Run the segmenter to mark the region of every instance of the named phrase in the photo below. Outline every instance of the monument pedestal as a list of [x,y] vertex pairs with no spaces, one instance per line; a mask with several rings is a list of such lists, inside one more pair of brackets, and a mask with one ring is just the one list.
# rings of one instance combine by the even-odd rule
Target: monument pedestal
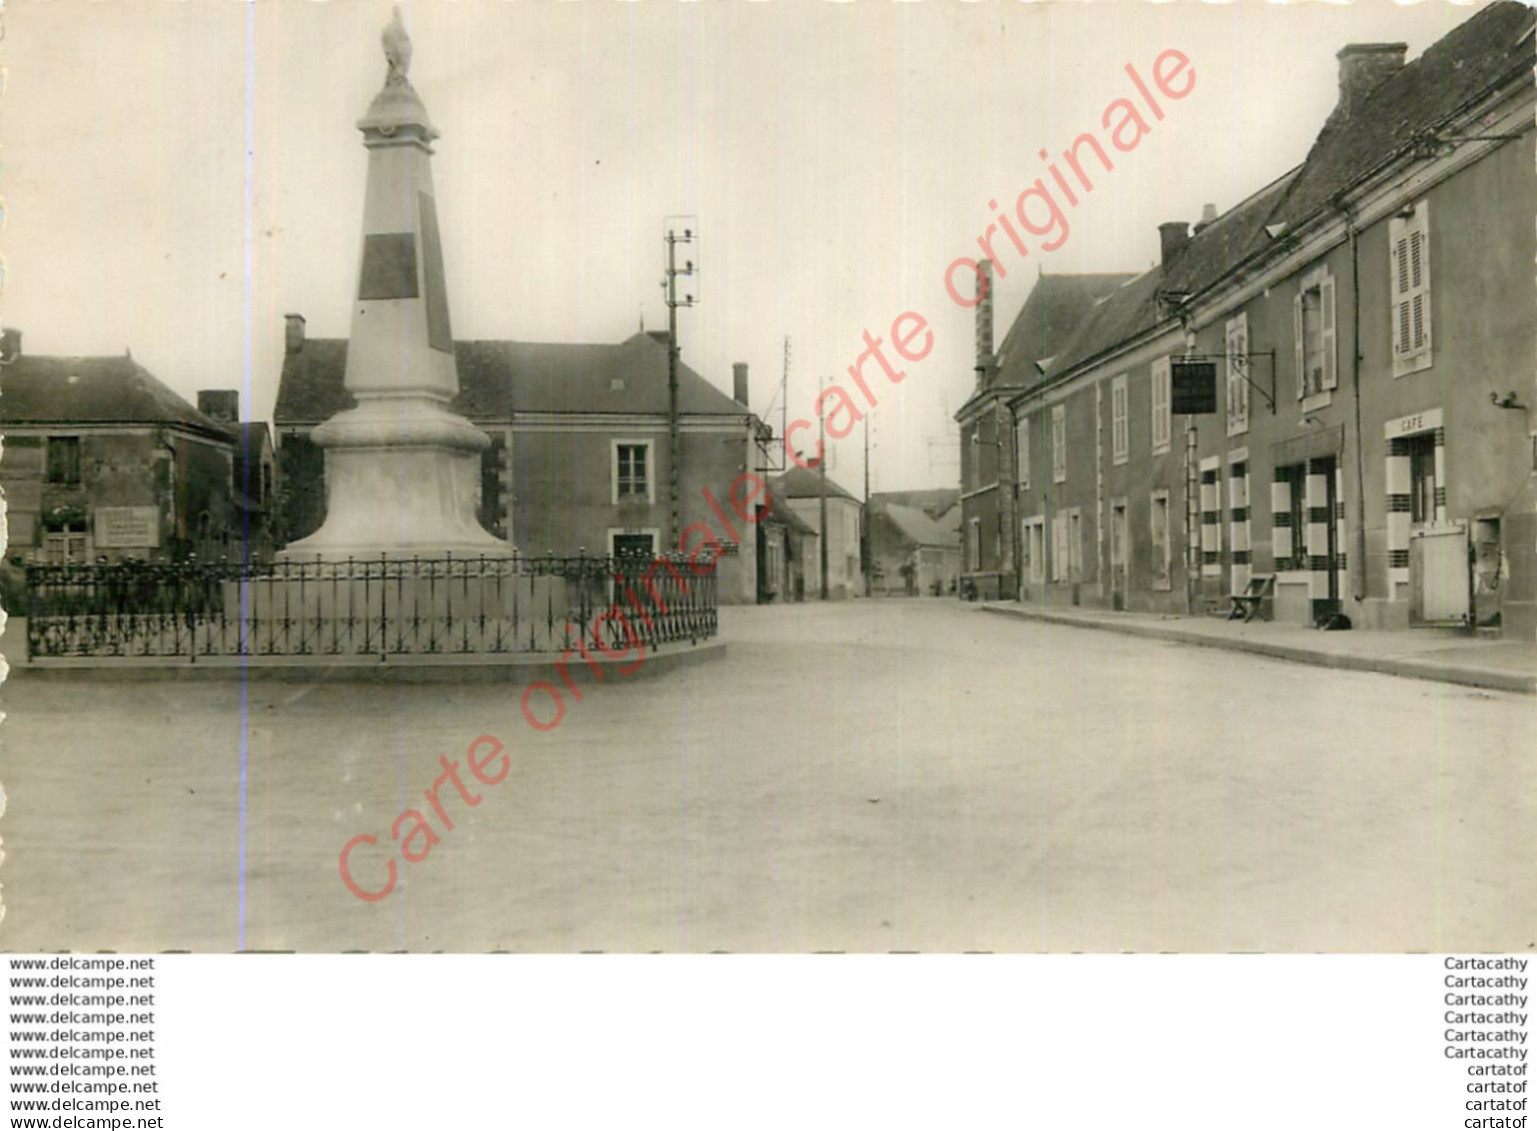
[[314,430],[313,439],[325,450],[328,511],[320,531],[287,547],[278,557],[287,561],[336,560],[350,557],[471,555],[509,557],[512,547],[486,532],[475,518],[483,452],[490,444],[489,438],[472,424],[425,397],[370,398],[354,409],[341,412]]

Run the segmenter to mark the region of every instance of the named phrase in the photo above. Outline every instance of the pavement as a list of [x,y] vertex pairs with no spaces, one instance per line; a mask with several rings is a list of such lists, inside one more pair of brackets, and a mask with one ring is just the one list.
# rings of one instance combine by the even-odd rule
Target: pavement
[[[3,950],[588,951],[1527,952],[1536,947],[1537,697],[1314,666],[990,615],[951,600],[920,599],[722,609],[723,658],[649,679],[609,679],[568,697],[560,725],[538,732],[523,719],[519,687],[15,678],[0,688],[0,773],[6,791]],[[469,748],[483,734],[505,744],[508,769],[495,785],[467,775]],[[362,834],[351,861],[359,882],[375,889],[396,869],[397,887],[375,903],[353,897],[339,878],[340,850]],[[472,804],[444,781],[440,755],[457,763]]]
[[1256,620],[1247,623],[1209,616],[1182,616],[1055,607],[1003,601],[982,603],[983,611],[1044,623],[1116,632],[1149,639],[1241,652],[1330,668],[1371,672],[1526,694],[1537,694],[1537,642],[1479,638],[1456,630],[1422,629],[1399,631],[1321,631],[1301,626]]

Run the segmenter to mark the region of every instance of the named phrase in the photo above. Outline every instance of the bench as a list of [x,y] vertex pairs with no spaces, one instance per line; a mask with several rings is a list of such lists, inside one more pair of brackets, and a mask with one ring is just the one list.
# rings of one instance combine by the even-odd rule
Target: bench
[[1261,610],[1261,604],[1264,598],[1269,595],[1274,583],[1275,574],[1258,574],[1250,577],[1244,593],[1232,597],[1232,605],[1227,620],[1240,619],[1246,623],[1252,621]]

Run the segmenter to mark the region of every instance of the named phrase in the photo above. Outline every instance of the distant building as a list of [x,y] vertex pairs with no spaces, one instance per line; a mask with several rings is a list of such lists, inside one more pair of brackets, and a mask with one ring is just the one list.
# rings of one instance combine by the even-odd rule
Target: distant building
[[[734,368],[734,400],[684,364],[679,365],[678,531],[671,531],[668,363],[666,334],[641,332],[618,344],[554,344],[488,340],[455,342],[459,392],[449,408],[484,430],[493,440],[483,459],[478,514],[483,527],[528,556],[631,553],[658,554],[697,548],[713,537],[725,552],[716,569],[718,599],[723,603],[753,603],[759,599],[757,542],[752,523],[741,518],[766,502],[742,476],[759,474],[768,432],[747,406],[747,366]],[[323,452],[309,437],[313,428],[354,402],[344,386],[347,340],[307,338],[303,317],[289,315],[283,368],[275,413],[283,535],[291,542],[319,529],[326,507]]]
[[818,594],[819,563],[818,536],[816,529],[796,514],[782,497],[774,494],[767,513],[759,525],[759,603],[801,602]]
[[21,351],[21,333],[8,329],[0,340],[0,425],[6,437],[0,475],[8,503],[9,539],[6,556],[42,563],[71,564],[132,559],[158,561],[229,555],[241,551],[233,487],[237,431],[193,407],[126,354],[120,357],[29,356]]
[[[903,501],[921,493],[915,492],[872,494],[869,503],[869,537],[872,556],[874,594],[928,596],[949,593],[956,585],[960,572],[960,545],[958,531],[944,527],[924,510]],[[942,492],[929,501],[929,510],[939,510],[944,500]]]
[[232,535],[236,542],[246,546],[252,560],[268,561],[280,544],[276,456],[270,428],[265,421],[243,422],[239,420],[239,396],[237,390],[203,390],[198,392],[198,409],[211,419],[233,430],[236,436],[232,470]]
[[[821,534],[821,499],[825,485],[827,508],[826,550],[828,595],[831,600],[864,595],[862,547],[862,504],[830,477],[824,479],[817,469],[793,467],[772,482],[771,489],[776,499],[783,498],[791,510],[809,526]],[[820,596],[821,581],[820,542],[817,559],[808,572],[807,585],[808,597]]]

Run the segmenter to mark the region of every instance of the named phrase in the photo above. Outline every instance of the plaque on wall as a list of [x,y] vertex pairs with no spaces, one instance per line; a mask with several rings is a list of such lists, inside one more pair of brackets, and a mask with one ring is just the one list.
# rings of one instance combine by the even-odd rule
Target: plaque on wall
[[97,507],[94,512],[95,532],[95,543],[98,549],[138,549],[159,547],[159,512],[155,506]]

